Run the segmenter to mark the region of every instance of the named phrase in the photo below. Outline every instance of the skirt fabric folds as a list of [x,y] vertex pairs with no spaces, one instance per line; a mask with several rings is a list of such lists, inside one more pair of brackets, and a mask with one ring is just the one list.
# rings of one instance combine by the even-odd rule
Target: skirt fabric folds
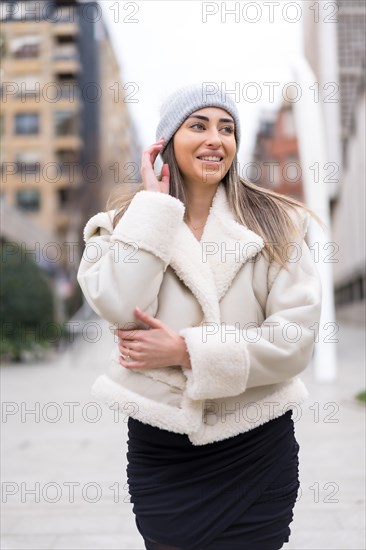
[[137,528],[144,539],[147,550],[279,550],[289,539],[291,523],[299,486],[298,457],[299,446],[295,438],[291,409],[282,415],[248,431],[224,440],[200,446],[194,446],[186,435],[171,432],[145,424],[131,417],[128,421],[127,478]]

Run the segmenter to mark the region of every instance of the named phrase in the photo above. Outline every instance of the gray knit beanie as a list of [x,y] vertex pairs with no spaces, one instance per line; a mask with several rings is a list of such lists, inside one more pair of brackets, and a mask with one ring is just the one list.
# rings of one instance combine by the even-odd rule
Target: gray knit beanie
[[162,137],[166,138],[159,154],[162,154],[171,138],[188,116],[195,111],[207,107],[218,107],[224,109],[234,118],[235,124],[235,133],[237,148],[239,148],[240,140],[240,122],[237,107],[234,101],[226,94],[220,90],[211,90],[213,86],[210,84],[197,83],[182,87],[177,90],[165,99],[160,109],[160,120],[156,132],[156,142]]

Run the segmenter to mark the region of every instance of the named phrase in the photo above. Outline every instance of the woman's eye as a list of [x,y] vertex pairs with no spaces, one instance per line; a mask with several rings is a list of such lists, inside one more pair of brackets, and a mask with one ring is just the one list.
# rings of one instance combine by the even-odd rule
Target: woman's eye
[[[198,126],[202,128],[206,128],[200,123],[196,123],[190,127],[193,128]],[[230,127],[225,127],[221,129],[229,130],[228,131],[229,133],[233,133],[233,128],[229,126]]]

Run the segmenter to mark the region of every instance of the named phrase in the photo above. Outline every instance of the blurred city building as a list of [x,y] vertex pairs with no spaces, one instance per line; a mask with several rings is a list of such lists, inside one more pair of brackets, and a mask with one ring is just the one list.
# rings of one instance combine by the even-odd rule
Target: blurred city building
[[[319,3],[311,9],[303,9],[304,25],[304,54],[315,76],[314,89],[314,101],[319,101],[323,115],[327,162],[327,177],[323,183],[326,187],[331,213],[333,249],[329,249],[329,260],[332,264],[335,300],[337,315],[365,322],[366,245],[365,240],[365,132],[365,70],[366,4],[364,0],[338,0],[337,3]],[[253,154],[253,163],[249,179],[259,185],[304,201],[304,191],[301,179],[301,168],[293,112],[290,103],[283,101],[278,111],[262,111]]]
[[254,148],[252,169],[249,179],[255,184],[292,197],[298,200],[304,201],[303,184],[301,174],[301,168],[293,112],[290,103],[284,103],[277,112],[262,112]]
[[1,23],[0,46],[2,66],[1,71],[1,165],[2,181],[1,198],[5,208],[14,209],[23,217],[25,232],[29,221],[36,224],[55,242],[60,243],[63,248],[59,265],[62,270],[67,272],[72,285],[76,287],[76,274],[83,245],[82,230],[87,218],[105,208],[105,199],[113,185],[120,184],[135,168],[128,163],[135,163],[140,154],[139,142],[129,114],[122,77],[98,3],[66,0],[1,1]]
[[366,3],[362,0],[338,0],[336,4],[337,9],[330,18],[330,11],[319,14],[318,21],[309,10],[305,10],[304,35],[304,48],[306,57],[319,83],[320,99],[324,120],[328,161],[336,165],[335,182],[327,182],[332,216],[332,238],[337,248],[335,255],[336,261],[333,265],[333,271],[337,314],[344,318],[365,323],[365,289],[366,267],[365,224],[365,125],[366,121],[365,112]]
[[140,175],[139,170],[142,151],[138,136],[138,132],[132,119],[127,109],[129,99],[133,99],[134,83],[123,83],[121,76],[121,69],[107,31],[106,26],[100,26],[101,80],[103,84],[103,95],[101,100],[100,159],[103,178],[100,196],[103,210],[110,193],[117,184],[131,184],[140,182]]

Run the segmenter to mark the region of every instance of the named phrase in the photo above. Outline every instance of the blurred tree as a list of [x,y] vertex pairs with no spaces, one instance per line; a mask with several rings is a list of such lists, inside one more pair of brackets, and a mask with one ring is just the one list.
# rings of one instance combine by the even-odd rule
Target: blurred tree
[[7,52],[6,49],[6,43],[5,36],[3,32],[0,32],[0,58],[2,58],[6,57]]
[[0,283],[0,307],[1,339],[0,355],[9,355],[17,361],[21,360],[23,350],[32,350],[35,346],[46,345],[49,338],[49,331],[54,325],[54,302],[52,288],[47,276],[30,257],[12,243],[2,242],[1,246]]

